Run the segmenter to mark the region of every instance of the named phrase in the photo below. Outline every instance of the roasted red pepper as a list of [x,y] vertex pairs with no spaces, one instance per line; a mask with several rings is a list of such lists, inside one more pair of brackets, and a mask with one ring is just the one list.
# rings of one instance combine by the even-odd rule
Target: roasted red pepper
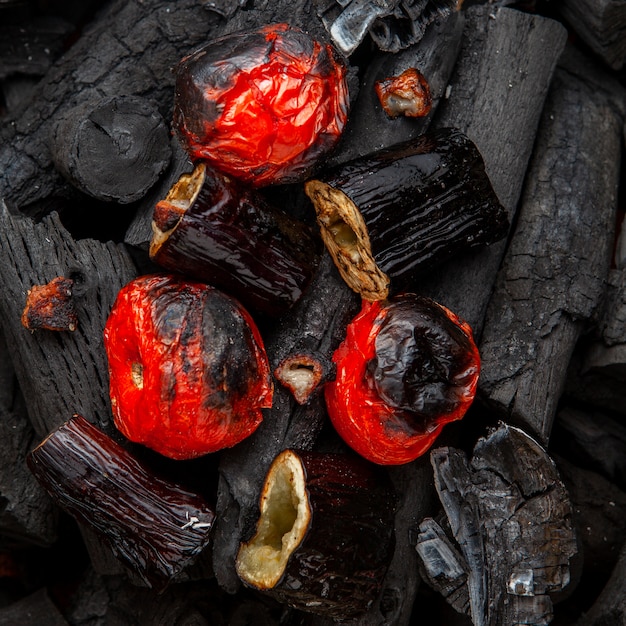
[[235,445],[254,432],[262,420],[262,409],[271,407],[273,391],[268,361],[261,336],[251,317],[238,301],[210,286],[169,275],[139,276],[120,291],[105,326],[104,340],[109,366],[111,399],[116,427],[130,439],[173,459],[189,459]]
[[403,294],[387,301],[363,302],[362,310],[348,326],[345,339],[332,356],[337,368],[336,379],[326,385],[325,394],[329,414],[334,427],[347,444],[368,460],[383,465],[395,465],[410,462],[428,450],[447,423],[462,418],[474,399],[480,367],[480,357],[469,326],[448,309],[429,299],[410,294]]
[[285,24],[275,24],[252,31],[227,35],[211,42],[182,59],[177,68],[174,109],[174,129],[193,160],[206,160],[226,173],[257,186],[297,181],[304,178],[319,158],[335,145],[346,123],[349,104],[345,64],[329,45],[324,45],[300,30]]

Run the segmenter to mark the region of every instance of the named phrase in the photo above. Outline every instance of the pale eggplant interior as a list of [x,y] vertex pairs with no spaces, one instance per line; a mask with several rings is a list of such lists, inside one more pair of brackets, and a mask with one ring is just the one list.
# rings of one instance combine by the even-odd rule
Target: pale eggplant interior
[[290,556],[302,541],[309,527],[311,519],[310,507],[307,495],[304,470],[300,461],[296,454],[288,450],[281,453],[274,461],[267,475],[260,502],[260,514],[255,534],[249,542],[242,544],[237,555],[236,564],[238,575],[245,583],[260,589],[271,589],[280,581]]
[[377,265],[373,256],[367,227],[358,208],[350,198],[341,191],[319,180],[311,180],[305,184],[305,192],[311,200],[316,211],[317,220],[322,238],[342,277],[349,287],[368,300],[380,300],[386,298],[388,294],[389,278]]
[[[199,163],[190,173],[181,175],[178,180],[170,189],[164,201],[170,205],[174,209],[179,209],[181,218],[184,214],[194,203],[204,183],[206,167],[204,163]],[[153,236],[150,245],[150,255],[154,256],[162,244],[176,227],[178,223],[164,232],[154,220],[153,220],[152,225]]]

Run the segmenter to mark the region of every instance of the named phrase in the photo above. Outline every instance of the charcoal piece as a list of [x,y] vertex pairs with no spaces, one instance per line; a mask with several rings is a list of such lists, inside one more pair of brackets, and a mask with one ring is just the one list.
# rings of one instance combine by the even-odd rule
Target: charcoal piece
[[48,143],[56,120],[67,111],[97,97],[104,98],[121,95],[142,97],[154,101],[164,119],[170,119],[173,102],[174,77],[170,70],[186,52],[205,40],[223,24],[223,18],[202,3],[191,0],[184,0],[173,5],[169,1],[155,0],[139,3],[115,0],[101,9],[85,27],[72,47],[59,57],[40,82],[32,98],[32,104],[16,117],[15,123],[4,125],[0,130],[0,198],[30,215],[40,215],[46,212],[51,198],[62,198],[75,201],[84,197],[67,182],[54,166]]
[[[447,97],[440,102],[429,128],[454,127],[464,132],[477,146],[485,162],[487,174],[512,224],[544,101],[556,63],[565,45],[566,29],[555,20],[507,8],[495,8],[488,4],[468,7],[464,12],[465,24],[463,39],[456,64],[446,92]],[[469,252],[460,258],[444,264],[418,283],[416,289],[451,309],[470,324],[477,339],[481,336],[483,320],[497,271],[506,248],[504,240],[482,250]]]
[[[515,427],[502,424],[477,442],[470,459],[460,450],[449,447],[437,448],[431,452],[436,487],[452,533],[464,558],[469,599],[469,611],[474,626],[526,623],[546,626],[552,620],[553,610],[550,594],[564,589],[570,581],[570,561],[578,551],[571,501],[554,462],[544,449],[523,431]],[[418,548],[419,553],[429,558],[438,558],[436,551]],[[424,529],[418,540],[432,542],[433,534]],[[429,562],[425,564],[427,570],[437,569]]]
[[0,607],[0,626],[14,626],[18,624],[21,626],[69,626],[69,622],[65,618],[52,599],[48,590],[44,588],[41,588],[6,606]]
[[[478,395],[504,419],[525,427],[545,444],[549,438],[557,404],[564,389],[567,367],[579,337],[601,304],[610,263],[616,217],[622,130],[626,109],[623,88],[591,62],[587,63],[573,50],[568,50],[555,74],[545,109],[518,214],[516,229],[497,277],[495,290],[489,305],[480,349],[483,361]],[[582,258],[571,251],[587,250]]]
[[[233,448],[222,452],[219,469],[219,480],[213,553],[214,569],[217,580],[224,589],[233,593],[242,585],[235,572],[235,556],[242,537],[248,538],[253,529],[258,509],[258,503],[265,474],[274,458],[286,447],[296,447],[303,450],[312,450],[327,418],[323,394],[314,394],[306,404],[300,405],[287,388],[277,383],[274,388],[273,407],[265,412],[264,419],[255,433]],[[329,361],[343,337],[348,323],[359,309],[359,298],[343,282],[328,254],[323,254],[317,271],[305,295],[263,336],[272,371],[289,355],[310,351]]]
[[149,586],[157,591],[163,591],[179,573],[191,565],[209,543],[214,513],[202,496],[158,475],[147,465],[80,415],[75,415],[50,434],[30,452],[27,458],[29,468],[54,501],[75,519],[93,529],[121,562]]
[[146,99],[135,96],[114,96],[85,102],[64,112],[55,119],[51,142],[52,158],[57,168],[70,183],[83,193],[102,201],[128,204],[141,199],[156,182],[169,163],[171,153],[168,127],[155,105]]
[[[44,436],[70,416],[78,412],[89,415],[108,433],[115,431],[112,420],[108,384],[108,369],[103,343],[103,329],[118,290],[136,275],[135,265],[123,245],[87,240],[75,241],[64,228],[56,213],[37,223],[26,217],[13,215],[0,203],[0,250],[4,258],[10,258],[12,262],[0,264],[0,308],[7,342],[11,347],[16,376],[25,399],[29,418],[37,435]],[[46,284],[60,275],[73,280],[73,300],[78,323],[74,332],[29,331],[23,327],[20,319],[25,305],[25,294],[33,284]]]
[[11,353],[2,333],[0,333],[0,362],[2,366],[0,373],[0,498],[2,505],[0,512],[0,545],[6,547],[50,546],[57,540],[58,516],[57,507],[51,502],[47,494],[32,475],[26,464],[26,455],[35,444],[37,438],[27,417],[24,400],[16,382],[15,375],[11,361]]
[[564,392],[567,397],[574,401],[583,402],[607,411],[626,416],[626,268],[611,268],[608,274],[603,308],[593,329],[578,345],[573,358],[570,362]]
[[577,36],[583,41],[613,70],[619,70],[623,68],[626,61],[626,5],[620,0],[559,0],[554,4],[554,8]]

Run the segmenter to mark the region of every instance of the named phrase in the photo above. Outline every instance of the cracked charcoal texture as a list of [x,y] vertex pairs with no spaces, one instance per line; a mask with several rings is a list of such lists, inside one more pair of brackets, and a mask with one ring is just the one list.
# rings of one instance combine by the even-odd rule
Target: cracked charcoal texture
[[478,396],[505,419],[524,426],[544,443],[549,439],[556,407],[565,385],[566,369],[562,365],[570,361],[577,341],[601,304],[610,263],[612,237],[616,218],[622,126],[624,119],[623,89],[597,68],[583,62],[577,53],[573,51],[565,56],[554,78],[521,202],[516,230],[498,277],[495,291],[490,303],[480,348],[483,360]]

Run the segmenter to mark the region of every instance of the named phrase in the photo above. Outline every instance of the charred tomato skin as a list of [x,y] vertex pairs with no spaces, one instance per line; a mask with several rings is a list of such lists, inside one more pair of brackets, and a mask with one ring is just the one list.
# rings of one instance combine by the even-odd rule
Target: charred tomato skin
[[172,274],[150,274],[133,280],[120,290],[105,325],[104,343],[109,365],[110,393],[115,425],[131,441],[142,444],[165,456],[176,459],[191,459],[235,445],[254,432],[262,420],[262,409],[271,407],[273,393],[269,365],[262,338],[252,318],[237,300],[204,283],[190,281]]
[[347,120],[349,101],[345,63],[330,46],[317,41],[301,30],[280,22],[247,32],[230,34],[212,41],[183,58],[177,66],[173,120],[174,130],[193,160],[205,160],[224,172],[258,187],[302,180],[320,157],[336,145]]
[[402,294],[390,299],[372,302],[364,301],[360,312],[348,326],[345,339],[332,356],[337,369],[336,378],[325,386],[325,397],[330,419],[337,432],[350,447],[368,460],[381,465],[400,465],[415,460],[430,448],[446,424],[462,418],[473,401],[480,371],[480,356],[469,325],[443,306],[429,299],[411,294]]

